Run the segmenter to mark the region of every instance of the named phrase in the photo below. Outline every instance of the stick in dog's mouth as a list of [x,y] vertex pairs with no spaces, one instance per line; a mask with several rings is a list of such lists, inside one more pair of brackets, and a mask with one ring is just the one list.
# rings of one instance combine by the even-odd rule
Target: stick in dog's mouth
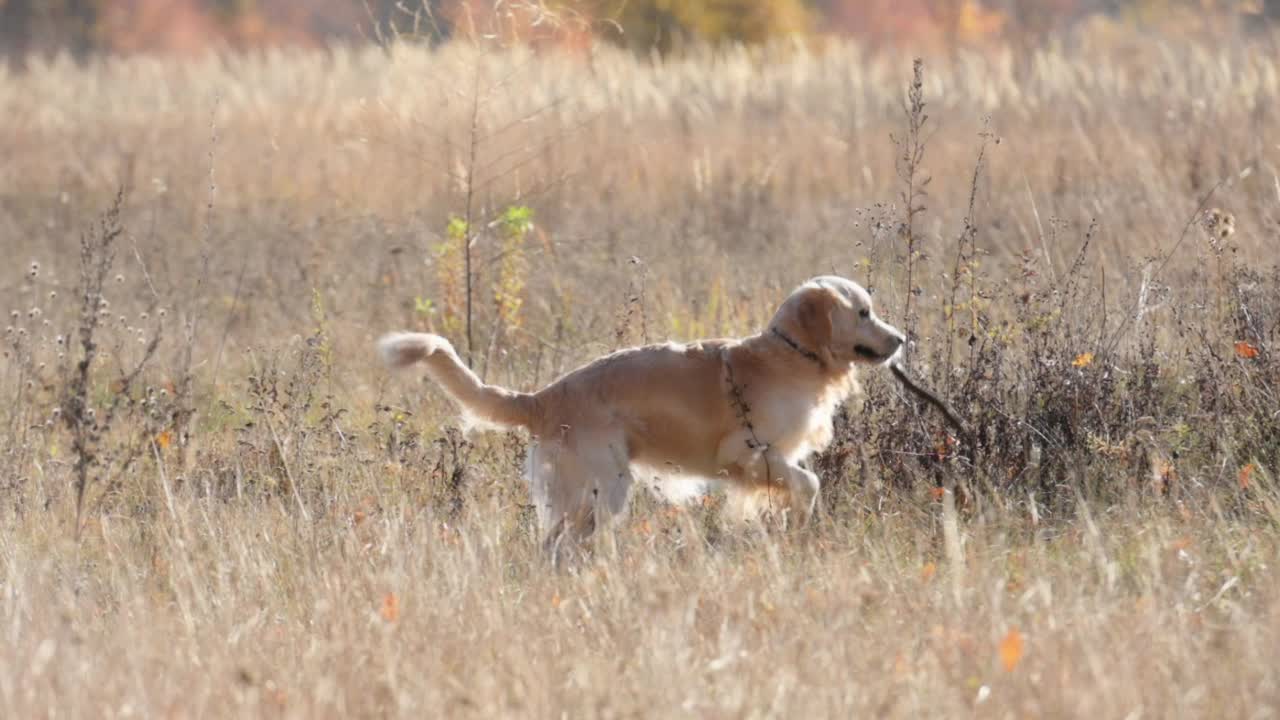
[[943,401],[931,392],[915,383],[896,360],[888,364],[890,369],[900,382],[908,389],[934,406],[944,415],[947,420],[963,437],[968,443],[973,444],[973,437],[964,423],[954,411]]

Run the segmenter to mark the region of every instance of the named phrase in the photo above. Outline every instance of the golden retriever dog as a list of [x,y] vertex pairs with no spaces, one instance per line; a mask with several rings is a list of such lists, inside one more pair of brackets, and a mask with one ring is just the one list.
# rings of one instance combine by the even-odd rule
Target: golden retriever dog
[[613,352],[567,374],[536,393],[523,393],[485,384],[462,362],[448,340],[432,334],[396,333],[381,337],[378,348],[389,366],[400,369],[419,362],[471,420],[500,427],[524,427],[534,436],[526,472],[547,548],[554,551],[561,540],[577,541],[592,533],[597,523],[624,510],[633,480],[633,465],[725,482],[742,489],[782,489],[791,519],[802,524],[814,513],[820,479],[800,463],[831,443],[833,412],[856,390],[855,366],[885,364],[905,342],[901,332],[876,317],[869,294],[859,285],[842,277],[822,276],[806,281],[786,298],[764,331],[746,338],[652,345]]

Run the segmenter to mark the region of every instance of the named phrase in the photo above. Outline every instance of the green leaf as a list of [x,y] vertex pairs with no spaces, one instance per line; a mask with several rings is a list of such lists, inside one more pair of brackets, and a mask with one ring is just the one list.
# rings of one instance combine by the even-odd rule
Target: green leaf
[[531,229],[533,224],[533,212],[531,208],[521,205],[507,207],[500,218],[500,224],[506,237],[514,237],[523,235]]
[[451,216],[445,232],[450,239],[457,240],[465,240],[469,234],[469,227],[467,222],[462,218],[455,216]]

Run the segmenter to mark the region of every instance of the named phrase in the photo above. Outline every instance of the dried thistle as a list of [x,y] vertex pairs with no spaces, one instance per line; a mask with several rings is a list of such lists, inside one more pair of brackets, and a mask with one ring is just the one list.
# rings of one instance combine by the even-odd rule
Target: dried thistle
[[1232,214],[1218,208],[1212,208],[1204,213],[1200,224],[1207,236],[1210,248],[1217,256],[1230,249],[1234,251],[1235,247],[1226,241],[1235,233],[1235,219]]

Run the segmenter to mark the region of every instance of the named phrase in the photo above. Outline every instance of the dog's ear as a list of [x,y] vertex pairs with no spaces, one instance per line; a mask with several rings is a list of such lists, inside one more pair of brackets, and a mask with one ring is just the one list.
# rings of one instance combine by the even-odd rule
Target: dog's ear
[[804,289],[798,299],[799,303],[796,309],[797,341],[816,352],[824,355],[832,341],[833,333],[833,313],[839,301],[833,291],[823,285]]

